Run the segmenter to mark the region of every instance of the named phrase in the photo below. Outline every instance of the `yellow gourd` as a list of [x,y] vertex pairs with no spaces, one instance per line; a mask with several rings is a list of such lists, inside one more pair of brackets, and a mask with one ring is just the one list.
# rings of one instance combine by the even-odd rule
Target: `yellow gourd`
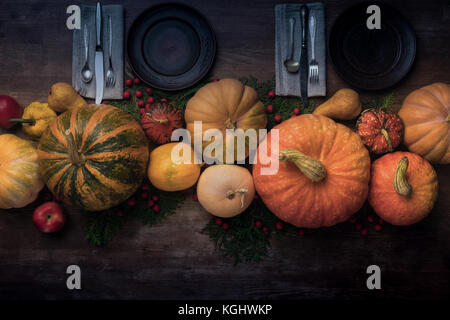
[[[159,146],[152,151],[150,155],[150,160],[148,170],[148,176],[151,183],[157,188],[164,191],[178,191],[188,189],[196,183],[200,174],[200,164],[194,163],[194,151],[190,145],[185,145],[186,149],[190,150],[191,155],[189,163],[177,162],[173,161],[172,156],[172,151],[179,143],[175,142]],[[183,158],[183,150],[178,154]]]
[[44,184],[40,177],[37,151],[31,142],[25,140],[11,134],[0,135],[0,145],[2,149],[0,153],[0,209],[21,208],[34,201],[37,197]]
[[355,118],[360,114],[362,109],[361,104],[358,93],[351,89],[346,88],[338,90],[330,99],[318,106],[313,113],[313,114],[326,116],[333,119],[344,120],[351,120]]
[[29,106],[24,109],[23,115],[21,119],[10,119],[9,122],[18,122],[22,123],[22,130],[32,138],[38,140],[45,131],[50,123],[52,121],[58,116],[53,110],[49,108],[48,103],[32,102]]

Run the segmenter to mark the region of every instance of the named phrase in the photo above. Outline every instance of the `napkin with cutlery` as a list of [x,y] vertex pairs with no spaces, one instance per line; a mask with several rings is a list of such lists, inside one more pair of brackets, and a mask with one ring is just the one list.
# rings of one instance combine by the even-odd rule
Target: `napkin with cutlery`
[[[290,43],[290,21],[291,17],[295,17],[294,32],[294,60],[300,61],[301,49],[301,40],[302,28],[301,23],[300,10],[302,3],[294,4],[279,4],[275,6],[275,59],[276,81],[276,94],[282,96],[301,96],[300,72],[294,73],[289,73],[284,65],[284,61],[290,57],[291,50]],[[311,83],[308,78],[308,97],[321,96],[326,96],[326,34],[325,9],[323,3],[317,2],[306,4],[309,10],[309,18],[312,14],[316,19],[316,28],[314,45],[315,47],[315,59],[318,63],[319,80],[318,83]],[[311,60],[311,38],[309,32],[307,32],[308,65]],[[310,21],[307,21],[308,26]]]
[[[81,28],[73,32],[72,78],[72,85],[83,97],[95,99],[96,92],[95,69],[96,33],[96,6],[81,5]],[[111,17],[112,33],[112,65],[116,79],[114,86],[110,87],[104,86],[104,90],[103,99],[123,99],[124,67],[124,11],[122,5],[105,5],[101,7],[102,9],[102,43],[104,63],[104,77],[109,65],[109,45],[110,39],[108,18]],[[81,78],[81,73],[86,61],[84,31],[87,27],[88,35],[88,62],[90,70],[95,74],[89,83],[84,83]]]

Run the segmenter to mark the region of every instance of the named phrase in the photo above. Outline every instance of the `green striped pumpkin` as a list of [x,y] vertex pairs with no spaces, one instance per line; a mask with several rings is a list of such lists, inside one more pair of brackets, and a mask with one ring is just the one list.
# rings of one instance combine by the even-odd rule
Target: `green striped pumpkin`
[[139,124],[127,113],[113,106],[101,105],[87,105],[66,112],[57,117],[50,125],[41,138],[38,148],[39,163],[41,174],[51,192],[65,203],[82,208],[89,211],[98,211],[110,208],[122,202],[131,196],[137,189],[145,177],[149,155],[148,143],[145,134]]

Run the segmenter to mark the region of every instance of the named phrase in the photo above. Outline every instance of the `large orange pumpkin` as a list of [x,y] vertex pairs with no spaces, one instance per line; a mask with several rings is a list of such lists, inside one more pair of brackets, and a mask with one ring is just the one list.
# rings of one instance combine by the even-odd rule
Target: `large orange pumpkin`
[[408,152],[395,152],[384,156],[374,161],[372,168],[372,174],[369,195],[369,202],[379,216],[388,222],[395,225],[409,225],[418,222],[429,214],[437,198],[438,190],[438,184],[436,172],[430,164],[424,159],[418,155]]
[[[223,157],[217,160],[225,162],[226,148],[227,144],[234,143],[234,160],[244,160],[249,154],[248,150],[249,140],[246,138],[245,155],[237,155],[236,138],[225,134],[227,129],[241,129],[245,132],[248,128],[257,130],[266,127],[267,121],[264,105],[258,98],[256,91],[250,87],[243,85],[240,81],[233,79],[223,79],[219,81],[210,83],[200,89],[188,102],[185,111],[185,121],[192,140],[199,139],[202,141],[203,134],[209,129],[216,129],[222,132],[224,140],[223,149]],[[202,121],[202,130],[198,132],[194,133],[194,121]],[[213,141],[211,139],[202,143],[203,149]],[[195,150],[200,153],[203,150]]]
[[42,176],[51,192],[68,204],[83,208],[89,211],[98,211],[110,208],[124,201],[134,193],[144,178],[147,167],[149,151],[146,136],[139,124],[133,119],[131,115],[113,106],[101,105],[88,105],[67,111],[52,121],[48,128],[41,138],[38,150],[40,168]]
[[416,153],[428,160],[434,163],[446,164],[450,163],[450,86],[444,83],[434,83],[412,92],[406,97],[398,114],[404,123],[405,127],[404,136],[404,143],[412,153]]
[[288,120],[274,127],[267,136],[267,153],[271,154],[274,147],[272,140],[273,130],[279,130],[279,156],[280,160],[278,172],[271,175],[263,175],[260,169],[270,165],[262,165],[259,159],[253,167],[253,176],[256,189],[264,202],[271,211],[281,219],[298,227],[316,228],[323,226],[331,226],[344,221],[361,208],[367,197],[370,174],[370,157],[359,136],[344,125],[339,124],[327,117],[318,115],[306,114]]

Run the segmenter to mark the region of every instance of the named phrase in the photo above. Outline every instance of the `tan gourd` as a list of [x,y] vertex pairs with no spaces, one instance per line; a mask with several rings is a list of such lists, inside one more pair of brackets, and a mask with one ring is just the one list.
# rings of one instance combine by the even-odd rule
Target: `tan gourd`
[[200,204],[210,213],[216,216],[226,218],[235,216],[243,212],[250,204],[254,197],[255,191],[252,176],[248,170],[242,167],[235,165],[214,165],[206,169],[202,174],[199,179],[197,187],[197,194]]
[[345,88],[339,90],[329,99],[317,107],[313,113],[313,114],[326,116],[333,119],[344,120],[351,120],[355,118],[360,114],[362,109],[361,104],[358,93],[351,89]]

